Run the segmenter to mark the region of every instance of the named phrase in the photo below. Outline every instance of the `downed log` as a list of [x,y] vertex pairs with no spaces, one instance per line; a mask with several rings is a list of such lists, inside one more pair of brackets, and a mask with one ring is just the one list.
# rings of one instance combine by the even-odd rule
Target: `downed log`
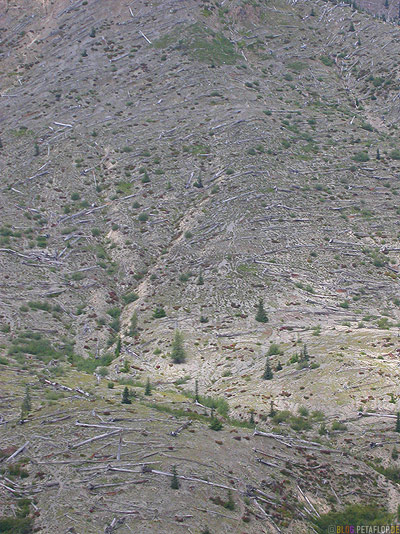
[[46,424],[54,424],[71,418],[71,415],[67,415],[56,419],[51,419],[45,420],[41,422],[41,425]]
[[73,445],[68,444],[68,448],[71,449],[75,449],[86,444],[113,436],[122,431],[120,430],[114,430],[114,431],[96,436],[92,438],[83,441]]
[[117,461],[120,461],[121,454],[122,440],[122,433],[120,433],[119,440],[118,448],[116,458]]
[[180,435],[178,434],[192,424],[192,420],[189,420],[180,426],[174,431],[170,432],[171,437],[172,436],[175,436]]
[[297,487],[301,494],[308,504],[312,509],[318,518],[320,515],[311,502],[302,490],[298,484],[297,483]]
[[30,442],[28,441],[18,449],[10,456],[5,460],[5,464],[6,463],[12,460],[18,455],[22,452],[23,452],[25,448],[29,445]]
[[42,379],[44,383],[56,388],[56,389],[60,389],[71,392],[77,392],[83,395],[87,398],[90,398],[91,396],[90,394],[79,388],[77,388],[73,389],[67,386],[65,386],[56,382],[52,382],[46,379]]
[[[321,452],[328,453],[334,453],[343,454],[343,451],[338,450],[329,448],[322,448],[320,443],[304,440],[293,438],[289,436],[283,436],[279,434],[267,433],[259,431],[255,428],[253,435],[256,436],[261,436],[274,439],[282,443],[290,448],[296,447],[304,449],[308,449]],[[290,443],[285,442],[289,441]]]
[[281,532],[281,529],[278,527],[269,514],[267,514],[263,507],[260,505],[256,498],[253,498],[254,502],[258,508],[263,514],[272,524],[279,533]]
[[104,534],[112,534],[117,527],[121,525],[125,522],[125,518],[122,518],[118,519],[114,518],[110,524],[104,528]]
[[141,428],[126,428],[118,426],[108,426],[94,424],[90,424],[82,423],[78,421],[76,421],[75,426],[77,426],[89,428],[96,428],[104,430],[108,430],[112,429],[113,430],[124,431],[135,432],[133,431],[141,432],[145,429]]
[[397,415],[388,414],[365,412],[358,412],[359,417],[384,417],[397,419]]
[[260,463],[269,467],[279,468],[280,466],[276,464],[268,462],[260,458],[256,458],[256,461]]
[[165,476],[172,477],[176,476],[179,479],[185,480],[193,482],[197,482],[216,487],[238,492],[240,490],[224,485],[220,484],[212,483],[206,480],[192,477],[188,477],[181,475],[176,475],[172,473],[165,472],[149,469],[148,471],[146,468],[146,472]]
[[88,489],[90,490],[94,490],[102,488],[106,488],[120,486],[124,486],[134,484],[134,485],[139,484],[146,483],[150,480],[144,479],[140,479],[136,480],[131,480],[127,482],[123,482],[106,484],[102,484],[96,485],[89,483],[88,485]]

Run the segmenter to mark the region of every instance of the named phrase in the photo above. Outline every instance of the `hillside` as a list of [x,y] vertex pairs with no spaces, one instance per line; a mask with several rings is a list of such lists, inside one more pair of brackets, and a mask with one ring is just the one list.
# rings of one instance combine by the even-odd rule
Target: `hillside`
[[[399,201],[400,35],[396,2],[356,2],[360,8],[324,1],[249,0],[124,2],[44,0],[8,0],[1,15],[0,256],[1,273],[1,414],[5,437],[4,460],[28,440],[26,496],[39,484],[35,527],[53,533],[60,518],[67,513],[76,532],[100,532],[116,518],[125,518],[118,531],[167,532],[166,521],[196,534],[208,527],[211,532],[304,532],[320,515],[356,502],[366,493],[376,504],[396,513],[399,501],[395,422],[398,405],[400,300],[399,289]],[[239,496],[234,513],[224,511],[204,482],[199,493],[168,491],[163,502],[153,501],[154,488],[169,487],[169,475],[157,475],[135,487],[122,490],[123,502],[140,501],[147,513],[117,513],[114,506],[96,508],[104,498],[87,490],[90,463],[104,442],[86,448],[81,465],[67,445],[96,433],[75,428],[76,420],[104,428],[117,418],[145,421],[138,445],[146,450],[162,444],[164,457],[155,453],[152,469],[170,473],[173,464],[183,475],[227,485]],[[118,435],[104,444],[106,453],[94,474],[107,484],[115,478],[106,468],[118,445]],[[204,467],[192,471],[189,462],[164,460],[174,440]],[[51,457],[65,456],[73,467],[51,467],[36,481],[39,462],[45,462],[49,442]],[[15,496],[5,470],[0,481],[6,497],[3,513],[10,516]],[[179,365],[171,360],[175,332],[181,332],[186,359]],[[82,489],[78,504],[87,511],[81,522],[79,505],[62,508],[75,484]],[[33,404],[19,427],[26,384],[30,387]],[[172,440],[167,433],[190,418],[196,421]],[[40,421],[66,411],[69,418],[42,428]],[[132,408],[120,404],[125,385],[132,389]],[[220,433],[209,428],[216,406],[223,428]],[[279,457],[260,466],[254,449]],[[47,485],[57,480],[60,492],[49,501]],[[272,510],[247,485],[267,493]],[[266,312],[264,323],[255,319],[261,300]],[[135,448],[132,461],[141,468],[143,453]],[[123,431],[125,451],[130,456],[132,438]],[[144,393],[147,378],[153,387],[152,403]],[[263,379],[266,363],[272,368],[272,380]],[[253,436],[253,429],[275,436]],[[112,466],[131,469],[118,460]],[[61,391],[54,382],[73,389]],[[174,516],[187,515],[181,524]]]

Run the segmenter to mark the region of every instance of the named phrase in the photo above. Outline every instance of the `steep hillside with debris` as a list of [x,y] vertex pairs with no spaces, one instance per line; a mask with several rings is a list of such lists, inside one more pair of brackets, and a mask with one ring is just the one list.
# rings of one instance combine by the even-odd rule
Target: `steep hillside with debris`
[[[256,523],[243,527],[249,532],[262,532],[258,522],[273,518],[266,528],[293,532],[331,507],[353,502],[364,492],[394,512],[398,502],[395,419],[398,406],[400,298],[399,293],[399,189],[400,149],[398,136],[400,27],[347,5],[321,1],[256,0],[123,2],[46,0],[8,0],[1,15],[0,264],[2,273],[0,298],[2,397],[0,411],[8,433],[4,457],[26,438],[31,465],[44,461],[44,446],[53,439],[54,453],[70,457],[65,440],[84,439],[85,431],[75,429],[75,415],[44,438],[39,418],[51,412],[46,404],[67,404],[54,389],[56,383],[84,392],[106,412],[105,402],[119,406],[124,386],[131,386],[138,417],[148,422],[162,405],[173,418],[184,416],[186,410],[198,410],[199,462],[216,455],[229,473],[225,453],[210,452],[208,440],[225,442],[242,469],[232,490],[243,493],[238,521],[251,503]],[[291,482],[291,440],[299,431],[312,449],[331,449],[329,462],[312,457],[315,480],[305,475],[303,464],[296,476],[325,488],[305,497]],[[288,434],[279,462],[253,469],[259,436],[231,440],[230,424],[274,434]],[[271,477],[288,476],[287,502],[294,498],[288,517],[281,509],[271,514],[243,483],[246,477],[260,490],[267,466]],[[367,486],[361,490],[347,468],[348,498],[335,495],[334,450],[350,455]],[[55,476],[62,492],[89,480],[74,456],[69,469],[45,473],[49,485]],[[50,533],[63,510],[57,504],[45,511],[47,497],[37,505],[40,527]],[[26,384],[30,385],[36,410],[22,427],[16,427]],[[396,19],[395,2],[358,2],[359,6],[378,16],[388,9],[387,21]],[[86,506],[97,527],[70,525],[78,532],[94,532],[113,520]],[[219,440],[208,426],[218,405],[227,438]],[[187,513],[193,533],[205,529],[191,500]],[[173,363],[175,333],[183,335],[184,363]],[[108,484],[115,476],[107,470],[107,462],[93,474]],[[197,505],[221,520],[221,503]],[[163,443],[165,418],[155,430],[141,429]],[[148,377],[154,390],[154,406],[145,402],[144,389]],[[152,469],[172,473],[169,467],[156,454]],[[25,492],[31,496],[36,474],[30,468]],[[97,416],[82,408],[87,423],[94,424]],[[99,429],[113,422],[100,416]],[[130,435],[120,445],[130,451]],[[129,520],[116,526],[129,532]],[[150,438],[137,443],[151,449]],[[232,532],[229,520],[220,532]],[[266,316],[256,316],[262,302]],[[154,513],[165,510],[153,501]],[[207,481],[208,471],[195,474]],[[381,417],[360,417],[377,411]],[[298,498],[310,514],[297,506]],[[282,506],[281,497],[269,498]],[[194,443],[190,434],[184,447]]]

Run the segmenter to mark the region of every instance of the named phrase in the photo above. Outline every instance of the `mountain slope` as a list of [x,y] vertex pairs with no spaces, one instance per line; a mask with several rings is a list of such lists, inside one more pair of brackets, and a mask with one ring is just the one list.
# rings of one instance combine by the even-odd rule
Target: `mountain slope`
[[[322,411],[328,425],[335,421],[349,422],[351,436],[333,431],[334,446],[347,448],[346,439],[353,439],[362,452],[364,431],[388,431],[388,442],[394,441],[392,419],[357,419],[360,409],[394,415],[398,402],[399,249],[398,124],[400,112],[398,62],[400,28],[345,5],[319,1],[295,2],[280,1],[164,2],[107,3],[100,0],[57,2],[8,1],[1,18],[1,198],[0,259],[2,272],[1,307],[3,365],[44,376],[63,376],[66,386],[80,385],[114,401],[120,398],[125,377],[143,383],[149,376],[160,396],[181,403],[197,383],[202,394],[226,399],[232,417],[248,422],[251,411],[257,424],[277,426],[267,417],[271,409]],[[172,340],[177,329],[183,332],[187,360],[182,366],[171,363]],[[309,439],[317,439],[321,421],[311,418],[302,430]],[[269,323],[255,321],[259,299],[264,303]],[[391,445],[385,443],[382,465],[392,467]],[[268,351],[274,379],[262,380]],[[278,427],[291,432],[297,427],[287,414]],[[106,374],[118,391],[105,388],[99,374]],[[20,388],[9,416],[14,417],[23,392]],[[360,6],[375,13],[383,2]],[[303,358],[305,345],[311,358]]]

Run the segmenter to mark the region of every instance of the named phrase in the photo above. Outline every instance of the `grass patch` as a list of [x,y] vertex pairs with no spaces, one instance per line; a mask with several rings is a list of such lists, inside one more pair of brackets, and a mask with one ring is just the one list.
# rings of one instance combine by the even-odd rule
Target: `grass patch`
[[9,350],[9,354],[18,360],[25,360],[25,355],[28,354],[36,356],[42,362],[47,363],[53,359],[64,359],[66,355],[71,355],[73,348],[73,343],[66,342],[61,346],[56,349],[48,339],[43,339],[40,333],[26,332],[13,340],[11,348]]
[[336,532],[338,526],[347,525],[353,525],[356,533],[357,527],[366,525],[371,526],[376,526],[389,525],[394,523],[394,515],[389,513],[384,509],[375,504],[355,504],[353,505],[348,505],[343,511],[337,512],[332,511],[326,514],[322,514],[319,518],[315,520],[315,525],[319,534],[325,534],[329,532]]
[[235,50],[234,44],[220,32],[216,32],[201,23],[196,23],[189,26],[183,31],[178,31],[172,32],[155,41],[154,46],[161,49],[172,47],[177,50],[179,50],[197,60],[215,65],[230,64],[235,64],[239,56]]
[[115,356],[109,353],[104,355],[97,359],[91,356],[87,358],[83,358],[82,356],[74,354],[69,355],[68,360],[71,365],[80,371],[82,371],[91,374],[95,371],[97,367],[105,367],[109,366],[112,362]]

